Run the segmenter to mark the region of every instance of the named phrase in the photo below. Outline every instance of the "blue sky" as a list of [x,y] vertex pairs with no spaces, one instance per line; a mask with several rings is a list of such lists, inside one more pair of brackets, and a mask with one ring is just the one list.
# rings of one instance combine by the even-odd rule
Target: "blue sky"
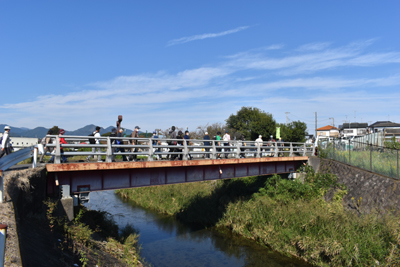
[[336,126],[346,121],[370,122],[389,120],[400,123],[400,15],[400,1],[175,1],[104,1],[100,0],[72,1],[37,1],[0,0],[0,86],[1,90],[0,121],[17,127],[58,126],[71,131],[88,124],[104,126],[114,125],[118,114],[124,116],[123,126],[131,128],[138,124],[144,130],[165,129],[173,125],[192,128],[209,123],[223,122],[243,106],[257,107],[272,114],[278,122],[286,122],[286,111],[290,121],[298,120],[306,122],[310,133],[314,132],[315,111],[318,113],[318,128],[332,123],[333,117]]

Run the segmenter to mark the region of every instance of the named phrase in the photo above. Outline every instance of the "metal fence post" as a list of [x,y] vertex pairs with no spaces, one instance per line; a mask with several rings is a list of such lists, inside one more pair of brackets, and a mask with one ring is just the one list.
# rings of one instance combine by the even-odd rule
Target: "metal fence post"
[[[293,157],[293,145],[294,144],[290,143],[290,150],[289,157]],[[305,153],[305,149],[306,149],[304,146],[304,151]],[[305,143],[304,144],[305,146]]]
[[240,147],[240,142],[239,140],[236,144],[237,153],[236,154],[236,158],[240,158],[240,151],[241,153],[240,149],[241,145]]
[[37,164],[38,148],[39,147],[34,147],[33,159],[32,164],[32,168],[35,168]]
[[399,172],[399,150],[397,150],[397,178],[400,179]]
[[3,177],[3,170],[0,170],[0,203],[3,203],[3,192],[4,188]]
[[372,173],[372,144],[370,144],[370,170]]
[[349,165],[351,165],[351,141],[349,138]]
[[3,224],[0,224],[0,266],[4,266],[5,256],[5,247],[6,241],[7,225]]
[[56,149],[54,163],[60,164],[61,162],[61,156],[60,143],[59,136],[56,136]]
[[333,150],[333,159],[335,160],[336,159],[335,154],[335,140],[333,140],[333,146],[332,144]]
[[216,159],[216,154],[217,156],[215,142],[216,141],[212,140],[212,156],[211,154],[212,158],[212,159]]
[[275,145],[274,157],[278,157],[278,149],[277,142],[275,142],[275,143],[274,147]]

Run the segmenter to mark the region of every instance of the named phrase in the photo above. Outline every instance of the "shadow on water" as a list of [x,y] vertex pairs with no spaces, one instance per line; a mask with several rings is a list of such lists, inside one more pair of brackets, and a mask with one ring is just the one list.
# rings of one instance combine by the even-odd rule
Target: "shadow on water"
[[128,223],[133,225],[139,232],[142,249],[141,253],[147,262],[156,267],[163,266],[227,266],[231,267],[240,266],[311,266],[301,261],[283,256],[242,237],[233,234],[229,231],[222,232],[218,231],[214,228],[205,228],[198,225],[183,223],[170,216],[157,213],[153,211],[141,208],[132,202],[123,200],[116,195],[112,191],[92,192],[90,198],[89,208],[106,211],[113,215],[115,220],[120,227],[124,227]]

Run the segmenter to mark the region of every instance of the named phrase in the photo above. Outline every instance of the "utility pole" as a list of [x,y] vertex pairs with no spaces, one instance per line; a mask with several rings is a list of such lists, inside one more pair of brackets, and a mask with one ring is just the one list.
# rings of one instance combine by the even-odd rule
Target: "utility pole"
[[288,125],[288,114],[290,114],[290,112],[285,112],[286,116],[286,125]]
[[315,138],[317,138],[317,112],[315,112]]
[[332,117],[328,119],[332,119],[333,128],[335,126],[334,122],[334,118],[333,119]]

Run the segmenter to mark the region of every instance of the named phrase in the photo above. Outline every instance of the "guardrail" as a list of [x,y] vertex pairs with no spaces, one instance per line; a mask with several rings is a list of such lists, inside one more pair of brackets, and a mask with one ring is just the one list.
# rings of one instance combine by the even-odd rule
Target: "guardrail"
[[5,256],[5,245],[6,241],[7,225],[3,224],[0,224],[0,266],[4,266]]
[[[177,157],[186,160],[194,156],[215,159],[219,157],[226,156],[231,158],[271,156],[272,157],[301,155],[299,156],[313,155],[315,148],[313,144],[304,143],[282,142],[263,142],[232,140],[228,141],[218,140],[176,139],[164,139],[121,137],[95,137],[101,142],[98,144],[90,144],[88,140],[94,137],[82,136],[69,136],[65,135],[61,136],[49,135],[48,137],[53,138],[54,142],[45,146],[52,147],[54,151],[45,155],[54,155],[54,163],[61,163],[62,156],[105,156],[106,162],[112,162],[117,155],[131,156],[136,155],[147,156],[147,161],[154,161],[153,157]],[[67,144],[60,144],[60,138],[64,138]],[[123,144],[116,144],[116,140],[123,140]],[[93,152],[93,147],[100,150]],[[163,144],[153,144],[159,141]],[[189,146],[188,142],[193,144]],[[91,149],[92,151],[83,151]]]
[[32,146],[25,148],[12,153],[8,155],[4,156],[0,159],[0,170],[6,171],[4,170],[6,170],[10,167],[26,159],[33,157],[33,162],[32,167],[36,167],[36,159],[35,155],[37,155],[37,146]]

